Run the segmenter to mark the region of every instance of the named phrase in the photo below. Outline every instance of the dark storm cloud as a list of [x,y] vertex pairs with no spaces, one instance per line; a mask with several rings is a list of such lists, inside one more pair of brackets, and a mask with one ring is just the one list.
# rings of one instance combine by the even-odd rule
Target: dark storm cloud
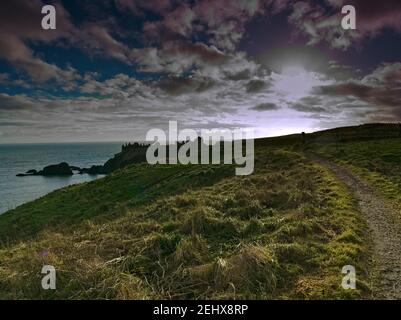
[[295,102],[290,103],[289,107],[293,110],[307,114],[311,117],[317,119],[325,119],[329,116],[335,114],[339,115],[346,109],[351,107],[344,105],[345,99],[325,99],[321,96],[317,95],[313,95],[304,97]]
[[92,55],[97,54],[102,54],[129,63],[128,55],[129,51],[128,47],[116,40],[112,35],[107,24],[99,20],[97,24],[86,23],[79,27],[74,25],[69,14],[60,1],[53,1],[52,4],[56,7],[57,13],[57,30],[42,30],[41,23],[42,18],[41,9],[45,5],[44,1],[38,0],[27,1],[19,0],[7,1],[1,4],[0,17],[0,58],[4,59],[8,61],[17,68],[26,72],[36,81],[43,82],[54,79],[62,83],[72,82],[80,78],[73,68],[62,69],[56,65],[48,63],[36,54],[28,45],[33,42],[48,44],[56,44],[63,40],[67,45],[78,47]]
[[225,72],[225,76],[227,79],[236,81],[241,80],[248,80],[251,78],[252,74],[251,70],[245,69],[238,72],[231,72],[229,71]]
[[45,31],[41,27],[41,21],[43,16],[40,11],[45,4],[42,0],[33,0],[29,1],[19,0],[14,0],[12,1],[5,1],[1,4],[0,17],[0,32],[3,34],[7,34],[24,39],[38,40],[46,42],[49,42],[64,36],[75,34],[76,30],[70,21],[70,17],[68,13],[58,1],[53,2],[57,10],[57,29],[50,32]]
[[401,99],[401,64],[394,64],[390,65],[386,65],[374,71],[374,72],[358,82],[349,82],[320,87],[321,93],[324,95],[354,96],[364,101],[374,104],[392,107],[400,107]]
[[33,103],[24,95],[18,95],[12,96],[4,93],[0,93],[0,111],[3,110],[11,110],[28,109],[33,107]]
[[181,41],[168,41],[163,44],[161,48],[151,47],[136,49],[132,49],[130,56],[139,66],[141,71],[153,72],[174,73],[178,74],[187,71],[195,66],[199,68],[212,67],[216,67],[229,61],[231,57],[212,46],[208,46],[202,43],[193,43]]
[[347,82],[349,83],[344,83],[325,86],[320,87],[320,93],[324,95],[352,95],[359,98],[363,99],[367,99],[374,94],[375,88],[365,85],[359,83],[351,82]]
[[318,86],[313,89],[310,95],[293,102],[288,103],[288,107],[299,112],[304,113],[313,119],[317,119],[324,127],[329,126],[344,125],[348,123],[359,123],[381,121],[399,121],[401,117],[401,63],[389,63],[381,65],[369,74],[360,78],[356,78],[346,81],[333,81],[328,85]]
[[363,123],[377,121],[376,117],[378,108],[357,98],[345,96],[327,96],[313,95],[311,96],[305,97],[296,102],[289,104],[289,107],[293,110],[304,113],[307,118],[317,120],[321,127],[325,128],[332,127],[344,126],[357,123]]
[[356,8],[358,22],[357,27],[362,33],[376,33],[382,29],[387,27],[396,30],[401,31],[401,2],[398,0],[387,0],[380,2],[373,0],[325,0],[329,3],[335,6],[340,7],[344,5],[352,5]]
[[322,97],[318,96],[309,96],[300,99],[296,102],[289,105],[291,109],[301,112],[308,113],[327,113],[327,111],[324,107],[323,105],[323,101]]
[[328,110],[321,106],[306,105],[306,104],[299,103],[295,103],[291,105],[291,108],[294,110],[305,113],[311,113],[319,115],[322,115],[328,113]]
[[164,125],[170,120],[177,120],[183,127],[206,128],[215,128],[213,124],[229,128],[239,126],[251,126],[240,117],[236,115],[240,109],[247,111],[249,106],[263,104],[267,99],[265,93],[247,93],[245,89],[247,80],[230,81],[205,77],[198,75],[190,77],[171,77],[156,81],[145,82],[123,74],[119,74],[103,81],[94,74],[87,74],[83,76],[82,92],[92,96],[74,96],[70,97],[44,96],[31,97],[23,95],[14,95],[0,94],[0,119],[9,124],[13,122],[29,121],[30,126],[18,127],[3,126],[3,137],[10,137],[14,139],[21,139],[21,134],[25,142],[30,137],[37,139],[81,139],[81,138],[98,140],[102,138],[94,136],[95,132],[101,132],[108,135],[108,140],[113,135],[118,139],[128,139],[127,134],[130,133],[138,139],[143,139],[148,129]]
[[379,67],[370,74],[361,79],[327,86],[323,86],[317,89],[317,91],[324,96],[352,97],[376,107],[377,113],[382,115],[391,114],[400,119],[401,115],[401,63],[396,63],[392,64],[385,64]]
[[137,15],[143,15],[145,11],[149,11],[160,14],[164,14],[172,9],[180,1],[168,0],[153,0],[151,1],[147,0],[115,0],[116,3],[119,9],[123,11],[128,10]]
[[0,13],[0,58],[7,60],[16,67],[27,72],[33,78],[39,81],[46,81],[52,78],[62,80],[66,77],[71,78],[71,72],[63,70],[56,65],[47,63],[40,58],[36,56],[26,43],[26,41],[36,41],[48,43],[77,34],[76,30],[69,20],[69,15],[60,4],[57,0],[55,4],[57,8],[57,30],[52,30],[52,32],[47,32],[41,28],[41,9],[44,3],[39,0],[26,1],[20,0],[2,2]]
[[206,91],[210,89],[215,85],[215,81],[213,79],[203,78],[194,78],[170,77],[172,78],[165,79],[158,83],[159,87],[166,92],[172,95],[178,95],[187,93],[198,92],[202,92]]
[[[54,64],[50,64],[39,58],[28,46],[28,41],[37,41],[45,43],[52,43],[62,40],[72,46],[80,48],[91,56],[102,55],[119,60],[129,65],[136,63],[142,71],[151,72],[183,73],[195,67],[213,67],[226,63],[230,58],[226,51],[233,51],[235,46],[242,37],[245,30],[245,23],[253,17],[266,11],[267,5],[274,1],[245,0],[233,1],[229,0],[217,1],[204,0],[191,4],[179,1],[132,1],[124,0],[116,1],[118,9],[131,11],[133,15],[145,14],[147,10],[160,14],[161,20],[144,21],[142,37],[145,43],[153,44],[135,49],[120,39],[129,33],[120,32],[118,41],[114,34],[122,29],[114,17],[93,21],[93,17],[79,26],[74,25],[70,16],[59,1],[54,2],[57,8],[57,30],[49,32],[40,28],[41,15],[40,10],[44,3],[40,0],[31,1],[28,5],[23,0],[16,0],[4,5],[0,14],[0,56],[26,72],[34,79],[42,82],[51,79],[67,82],[65,88],[73,88],[73,82],[79,78],[79,74],[72,75],[71,70],[63,70]],[[251,78],[250,70],[240,70],[235,72],[226,71],[227,78],[241,80]],[[199,32],[207,35],[208,44],[201,42],[193,42],[193,36]],[[84,1],[81,5],[86,11],[95,10]]]
[[[285,9],[290,11],[289,21],[310,37],[311,44],[324,40],[330,41],[333,46],[344,48],[350,45],[351,41],[368,35],[374,35],[384,27],[400,30],[400,2],[391,0],[377,6],[371,1],[347,1],[356,6],[358,11],[358,34],[350,32],[346,34],[339,29],[338,16],[330,16],[324,6],[320,6],[313,1],[297,2],[289,6],[290,2],[285,0],[223,0],[219,1],[203,0],[194,3],[169,0],[144,1],[116,0],[117,8],[133,15],[139,15],[146,18],[146,12],[154,12],[161,18],[144,22],[142,29],[143,46],[133,48],[120,38],[130,36],[117,21],[117,17],[107,17],[96,14],[86,23],[76,26],[60,1],[53,1],[57,8],[57,30],[47,32],[40,28],[41,15],[40,10],[44,3],[40,0],[27,1],[17,0],[3,3],[0,12],[0,58],[6,59],[17,67],[25,71],[33,78],[39,81],[46,81],[50,79],[60,80],[69,77],[71,82],[71,72],[62,69],[54,64],[50,64],[37,56],[26,43],[35,41],[49,44],[62,40],[85,51],[90,55],[102,55],[122,61],[129,65],[137,63],[144,72],[169,72],[178,73],[190,70],[194,65],[218,65],[228,60],[227,52],[234,52],[238,43],[243,37],[248,22],[257,15],[264,15],[267,19],[272,15]],[[235,74],[228,74],[229,79],[244,79],[249,76],[245,70]],[[326,0],[327,4],[336,9],[345,2],[338,0]],[[207,41],[193,43],[193,37],[198,34],[203,34]],[[98,12],[86,2],[82,2],[81,7],[88,11]],[[107,8],[111,8],[111,1],[102,1]]]
[[[192,6],[189,2],[163,1],[156,1],[156,6],[158,13],[163,16],[162,20],[146,22],[144,26],[144,30],[145,36],[151,38],[153,42],[155,38],[162,39],[163,35],[167,30],[178,37],[184,37],[188,38],[195,33],[199,32],[203,32],[207,34],[211,43],[221,49],[233,51],[245,32],[245,23],[258,14],[264,12],[266,3],[272,1],[246,0],[240,0],[236,1],[228,0],[221,0],[219,1],[209,0],[196,1]],[[132,7],[137,12],[142,6],[146,10],[151,10],[142,4],[135,6],[132,1],[119,1],[126,7]]]
[[262,103],[255,106],[249,109],[259,111],[267,111],[278,110],[279,108],[276,104],[266,102],[268,103]]
[[249,93],[254,93],[259,92],[267,88],[268,86],[268,84],[263,80],[250,80],[246,85],[246,91]]
[[92,23],[84,26],[84,30],[79,37],[75,41],[78,45],[83,47],[90,55],[105,54],[109,57],[117,59],[129,64],[132,63],[128,57],[130,50],[126,45],[116,40],[112,35],[106,26],[103,26],[98,24]]
[[179,43],[168,43],[168,45],[164,46],[164,49],[171,54],[181,54],[186,55],[193,56],[203,62],[213,65],[223,63],[228,60],[228,56],[214,47],[209,47],[202,43],[177,42]]
[[[401,2],[398,0],[388,0],[381,2],[374,0],[326,0],[325,6],[316,1],[309,0],[296,2],[291,9],[291,13],[289,17],[289,22],[296,26],[298,31],[309,37],[309,44],[313,45],[323,41],[330,43],[332,47],[336,48],[345,49],[355,44],[368,37],[372,37],[377,36],[380,32],[386,28],[391,29],[397,32],[401,32]],[[340,11],[343,5],[352,5],[356,8],[357,22],[357,30],[343,30],[341,26],[341,20],[343,16]]]
[[[305,69],[305,84],[282,73],[280,68],[273,69],[262,61],[248,55],[250,42],[257,48],[264,45],[253,39],[254,33],[269,33],[277,30],[255,30],[252,23],[258,18],[273,23],[272,28],[276,27],[274,16],[285,21],[287,13],[292,40],[308,42],[310,46],[325,41],[335,48],[348,49],[353,43],[360,44],[363,39],[376,36],[385,28],[400,32],[399,1],[388,1],[373,8],[373,1],[346,1],[357,6],[358,32],[344,32],[340,26],[340,8],[344,1],[337,0],[307,1],[273,0],[207,0],[189,1],[167,0],[116,0],[76,1],[71,5],[64,1],[53,1],[57,8],[57,31],[43,31],[40,27],[41,15],[40,10],[45,1],[38,0],[26,1],[2,1],[0,13],[0,59],[8,61],[7,69],[0,72],[0,81],[6,93],[0,93],[0,114],[3,137],[19,136],[24,137],[63,135],[95,137],[95,133],[114,134],[120,137],[122,132],[144,132],[151,126],[161,125],[169,119],[175,119],[191,127],[268,125],[261,119],[264,114],[249,111],[271,111],[283,106],[283,111],[265,114],[279,117],[287,112],[301,119],[318,119],[321,123],[363,121],[373,119],[390,119],[401,118],[400,106],[400,64],[382,65],[363,79],[356,70],[339,62],[323,60],[328,70],[323,70],[317,57],[305,51],[312,67],[297,59],[301,54],[300,50],[290,49],[295,55],[287,60],[281,53],[276,56],[285,68],[291,62],[298,61]],[[94,63],[88,68],[82,67],[89,59]],[[330,59],[341,59],[331,50]],[[320,85],[312,93],[307,86]],[[56,57],[65,50],[65,60]],[[275,77],[270,73],[270,69],[275,70]],[[97,65],[100,56],[103,65]],[[16,70],[8,71],[9,65]]]

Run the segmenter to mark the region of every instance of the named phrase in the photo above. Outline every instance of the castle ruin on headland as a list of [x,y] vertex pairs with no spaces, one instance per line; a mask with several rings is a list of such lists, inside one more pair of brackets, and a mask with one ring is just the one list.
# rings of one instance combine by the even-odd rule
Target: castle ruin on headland
[[135,142],[133,143],[129,142],[124,144],[123,144],[121,148],[121,152],[123,152],[136,151],[134,150],[141,151],[146,150],[150,145],[151,144]]

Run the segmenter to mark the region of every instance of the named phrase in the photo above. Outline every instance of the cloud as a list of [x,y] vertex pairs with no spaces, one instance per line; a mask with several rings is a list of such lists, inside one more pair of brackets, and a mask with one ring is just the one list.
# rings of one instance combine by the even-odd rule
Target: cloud
[[32,123],[28,121],[0,121],[0,127],[19,127],[30,126]]
[[[63,140],[75,140],[81,138],[97,140],[102,138],[94,134],[102,133],[117,140],[122,139],[143,139],[148,129],[157,127],[165,128],[169,120],[177,120],[181,127],[198,129],[205,128],[235,128],[239,126],[251,126],[252,122],[244,121],[242,114],[248,111],[250,107],[260,105],[270,99],[266,92],[248,93],[245,86],[250,80],[226,80],[223,73],[220,78],[212,78],[197,74],[190,76],[173,76],[156,80],[140,81],[123,73],[101,81],[96,75],[88,73],[82,77],[81,92],[86,95],[69,97],[43,96],[30,97],[23,95],[0,94],[0,117],[5,124],[20,123],[17,127],[4,126],[4,131],[9,139],[22,139],[26,141],[32,139],[46,141],[50,139]],[[269,82],[268,75],[262,80]]]
[[362,82],[367,84],[374,85],[384,85],[390,87],[394,87],[401,86],[401,61],[396,63],[385,63],[376,68],[372,73],[365,76],[362,80]]
[[289,103],[289,108],[301,113],[307,118],[317,121],[315,125],[319,128],[327,128],[354,125],[360,123],[364,123],[371,122],[377,112],[377,107],[376,107],[357,98],[349,96],[330,96],[315,94],[301,99],[295,102]]
[[46,81],[50,79],[62,80],[71,76],[71,70],[62,70],[56,65],[47,63],[35,55],[33,51],[27,46],[26,41],[38,41],[48,43],[71,36],[77,32],[75,28],[69,20],[69,15],[60,4],[59,1],[55,3],[57,10],[57,30],[46,31],[41,28],[41,9],[44,4],[41,0],[33,0],[29,2],[18,0],[5,2],[0,12],[0,57],[8,61],[17,68],[25,71],[34,79],[40,82]]
[[69,14],[60,1],[55,1],[51,4],[56,6],[57,18],[57,30],[43,30],[41,26],[42,15],[41,10],[45,3],[41,0],[24,1],[20,0],[2,2],[0,13],[0,59],[4,59],[18,69],[26,72],[36,82],[42,83],[52,80],[62,83],[67,89],[74,85],[70,82],[80,79],[78,74],[74,68],[63,69],[54,64],[46,62],[31,49],[29,45],[35,43],[75,46],[93,55],[101,54],[130,63],[128,56],[129,50],[126,46],[113,38],[105,22],[99,20],[97,24],[87,23],[79,27],[74,25]]
[[166,92],[172,95],[178,95],[186,93],[191,93],[196,92],[198,93],[206,91],[210,89],[215,85],[215,81],[209,78],[195,77],[197,78],[191,77],[184,78],[182,77],[169,77],[171,78],[164,79],[158,83],[158,86]]
[[278,110],[279,108],[276,104],[272,103],[262,103],[250,108],[251,110],[260,111],[267,111]]
[[[386,0],[385,3],[379,4],[374,0],[326,0],[325,6],[319,2],[308,0],[310,1],[297,2],[292,6],[288,20],[292,24],[296,26],[298,31],[309,38],[309,44],[313,45],[326,40],[333,48],[344,49],[356,44],[367,38],[377,36],[380,32],[386,28],[391,29],[397,32],[401,32],[401,2],[397,0]],[[357,30],[344,30],[341,26],[341,21],[343,17],[341,13],[341,8],[345,5],[352,5],[356,8]]]
[[327,0],[328,3],[338,8],[347,5],[352,5],[355,7],[357,15],[357,30],[364,35],[375,35],[384,28],[390,28],[399,32],[401,32],[401,2],[397,0],[386,0],[385,3],[379,4],[374,0]]
[[[117,8],[140,16],[150,11],[158,15],[150,21],[144,19],[142,36],[134,35],[145,45],[132,48],[125,40],[131,36],[121,28],[115,17],[96,19],[98,12],[91,6],[80,4],[87,11],[93,10],[96,14],[87,22],[76,26],[60,1],[55,2],[57,9],[57,30],[45,31],[40,28],[41,15],[40,10],[44,3],[40,0],[33,0],[27,5],[25,1],[17,0],[6,4],[0,15],[0,46],[0,57],[7,60],[19,69],[24,70],[37,82],[45,82],[51,79],[61,82],[63,78],[69,78],[69,84],[65,83],[63,87],[71,90],[74,86],[73,81],[79,79],[79,75],[71,76],[72,69],[66,70],[45,61],[29,48],[28,43],[34,41],[49,44],[63,41],[63,45],[74,46],[80,48],[91,56],[102,55],[119,60],[131,66],[137,65],[139,70],[145,72],[181,74],[195,68],[202,69],[203,74],[213,72],[213,68],[230,63],[231,68],[224,68],[227,78],[235,80],[251,79],[253,71],[251,63],[244,67],[245,58],[234,51],[245,31],[245,24],[258,14],[266,14],[267,6],[273,4],[273,9],[282,8],[284,1],[261,0],[217,1],[204,0],[193,3],[169,0],[143,1],[116,0]],[[194,37],[199,34],[204,34],[208,41],[194,41]]]
[[359,81],[353,81],[327,86],[322,86],[320,89],[322,94],[331,95],[353,96],[367,102],[381,106],[385,106],[399,108],[401,101],[401,66],[400,62],[395,64],[386,64],[376,69],[373,73],[366,76]]
[[170,0],[154,0],[150,1],[146,0],[116,0],[117,7],[123,11],[129,10],[133,13],[137,15],[142,15],[144,11],[149,11],[160,14],[169,11],[174,5],[178,1]]
[[8,80],[9,78],[9,74],[5,73],[0,73],[0,82],[4,82]]
[[12,110],[27,109],[32,108],[33,104],[29,98],[27,96],[23,95],[18,95],[12,96],[4,93],[0,93],[0,111],[3,110]]
[[202,32],[208,35],[209,41],[219,49],[224,50],[233,51],[245,32],[245,24],[253,17],[260,13],[264,12],[266,3],[272,1],[246,0],[236,0],[238,1],[224,0],[217,1],[211,0],[196,1],[192,6],[185,2],[177,2],[173,1],[163,2],[156,1],[155,9],[148,8],[140,2],[139,6],[133,6],[131,1],[119,1],[132,8],[136,14],[140,10],[151,10],[155,11],[162,16],[162,20],[150,21],[145,23],[143,30],[146,38],[153,42],[157,39],[162,43],[165,39],[166,35],[171,38],[176,39],[183,37],[189,40],[195,33]]
[[[324,96],[339,97],[351,97],[375,107],[380,117],[387,116],[392,116],[394,120],[397,119],[401,119],[401,63],[387,64],[382,65],[375,69],[372,73],[367,75],[361,79],[349,81],[327,86],[322,86],[317,89],[317,92]],[[373,114],[372,119],[377,119]]]
[[209,0],[199,1],[193,10],[199,20],[207,26],[207,31],[212,37],[212,41],[217,47],[228,50],[234,50],[237,44],[242,37],[245,31],[245,23],[259,13],[263,12],[264,6],[264,2],[257,0],[243,0],[235,1],[225,0],[217,1]]
[[113,37],[105,26],[103,26],[96,24],[88,24],[84,26],[84,29],[77,43],[81,44],[85,49],[86,51],[92,55],[105,53],[108,56],[124,62],[130,65],[130,60],[128,56],[130,50],[127,46],[113,38]]
[[268,84],[263,80],[255,79],[257,80],[250,80],[246,85],[246,89],[248,93],[254,93],[259,92],[266,89],[268,86]]
[[[54,79],[58,81],[71,76],[71,70],[65,70],[54,64],[46,62],[29,47],[30,43],[60,44],[78,47],[90,55],[102,55],[119,60],[131,66],[138,65],[140,71],[147,72],[180,74],[192,69],[210,67],[227,63],[231,56],[235,56],[237,47],[246,30],[246,24],[256,16],[263,15],[267,18],[284,10],[289,10],[289,22],[294,25],[298,31],[309,37],[309,44],[313,45],[321,41],[329,41],[333,47],[346,48],[354,41],[358,41],[367,36],[374,36],[384,28],[391,28],[400,32],[400,1],[388,0],[385,5],[378,6],[372,1],[351,0],[357,8],[358,16],[358,32],[345,31],[341,29],[339,21],[341,17],[339,10],[344,1],[338,0],[326,0],[326,7],[310,0],[291,4],[286,0],[224,0],[218,1],[204,0],[193,2],[186,2],[171,0],[156,0],[151,2],[143,0],[115,0],[116,7],[125,14],[132,14],[134,19],[143,19],[143,34],[130,35],[119,24],[116,17],[106,17],[95,10],[94,6],[84,3],[80,5],[85,10],[94,14],[88,22],[75,25],[69,13],[63,6],[61,1],[54,2],[57,8],[57,30],[47,31],[41,29],[40,22],[42,17],[40,10],[45,3],[41,0],[33,0],[28,3],[22,0],[16,0],[2,4],[0,15],[0,57],[8,61],[17,68],[26,72],[36,81],[45,82]],[[252,72],[245,70],[227,71],[227,78],[241,80],[252,77]],[[136,37],[136,48],[132,48],[125,39]],[[112,8],[111,1],[103,1],[105,7]],[[147,20],[145,14],[153,12],[154,18]],[[71,81],[63,87],[71,89],[73,85]],[[199,42],[199,35],[206,40]],[[80,77],[76,73],[75,80]]]
[[211,67],[216,67],[220,64],[227,62],[230,58],[230,57],[212,46],[208,46],[202,43],[194,43],[179,41],[171,41],[164,43],[162,48],[148,47],[149,48],[133,49],[131,52],[131,58],[138,64],[141,71],[152,72],[158,72],[180,74],[194,67],[202,68]]
[[[40,28],[42,0],[25,1],[16,0],[3,3],[0,15],[0,59],[6,60],[15,70],[0,74],[0,82],[8,93],[0,93],[0,125],[5,136],[35,137],[40,140],[48,135],[60,137],[64,140],[79,134],[97,140],[96,134],[119,137],[138,136],[151,127],[165,125],[169,119],[178,120],[182,125],[195,128],[217,126],[252,126],[287,125],[290,120],[296,125],[307,123],[331,124],[374,119],[401,119],[400,102],[401,63],[383,64],[364,77],[351,68],[334,60],[329,62],[325,74],[313,54],[308,55],[315,69],[305,64],[301,74],[287,74],[284,69],[292,69],[287,60],[280,54],[283,70],[270,71],[268,66],[254,60],[244,51],[252,39],[242,42],[247,31],[254,32],[253,18],[270,19],[273,15],[285,12],[298,40],[306,40],[310,46],[326,41],[334,48],[346,49],[352,44],[377,35],[385,28],[400,32],[399,1],[390,1],[374,10],[372,1],[349,1],[357,7],[358,30],[345,32],[340,25],[340,7],[345,2],[338,0],[307,1],[269,0],[204,0],[192,1],[164,0],[103,0],[98,3],[80,2],[76,7],[83,14],[70,16],[62,1],[56,1],[58,20],[56,31],[45,31]],[[43,45],[60,49],[78,48],[85,55],[93,59],[100,57],[119,61],[99,68],[100,73],[88,72],[67,65],[57,65],[39,50]],[[17,86],[20,92],[28,92],[32,95],[11,94]],[[280,107],[280,112],[261,112],[275,110]],[[291,48],[298,56],[303,53]],[[260,46],[259,42],[249,46]]]
[[290,108],[297,111],[305,113],[319,114],[326,113],[329,111],[323,106],[323,101],[322,97],[318,96],[307,96],[309,97],[304,97],[299,100],[296,102],[290,103]]

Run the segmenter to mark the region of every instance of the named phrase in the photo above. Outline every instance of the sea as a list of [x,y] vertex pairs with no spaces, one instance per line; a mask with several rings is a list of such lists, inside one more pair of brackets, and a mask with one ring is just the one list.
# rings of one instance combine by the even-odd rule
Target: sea
[[44,177],[40,176],[16,177],[16,174],[25,172],[32,169],[40,170],[49,165],[65,162],[72,166],[83,167],[88,167],[103,164],[121,150],[122,142],[105,142],[103,143],[70,143],[48,144],[0,144],[0,214],[17,207],[18,206],[36,199],[48,193],[66,186],[85,182],[97,179],[103,177],[103,175],[82,175],[76,174],[66,177],[60,176]]

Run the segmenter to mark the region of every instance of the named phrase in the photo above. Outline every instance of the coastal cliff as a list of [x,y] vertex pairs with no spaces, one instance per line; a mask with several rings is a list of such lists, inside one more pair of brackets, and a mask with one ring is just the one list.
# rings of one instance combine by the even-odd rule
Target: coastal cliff
[[121,151],[108,160],[102,165],[94,165],[89,168],[81,168],[76,166],[72,166],[65,162],[60,163],[47,166],[40,170],[33,169],[29,170],[25,173],[20,173],[16,175],[17,177],[38,176],[64,176],[73,175],[74,173],[81,174],[89,174],[93,175],[100,174],[108,174],[118,169],[126,167],[127,165],[146,162],[146,151],[149,146],[148,144],[134,143],[128,143],[121,146]]

